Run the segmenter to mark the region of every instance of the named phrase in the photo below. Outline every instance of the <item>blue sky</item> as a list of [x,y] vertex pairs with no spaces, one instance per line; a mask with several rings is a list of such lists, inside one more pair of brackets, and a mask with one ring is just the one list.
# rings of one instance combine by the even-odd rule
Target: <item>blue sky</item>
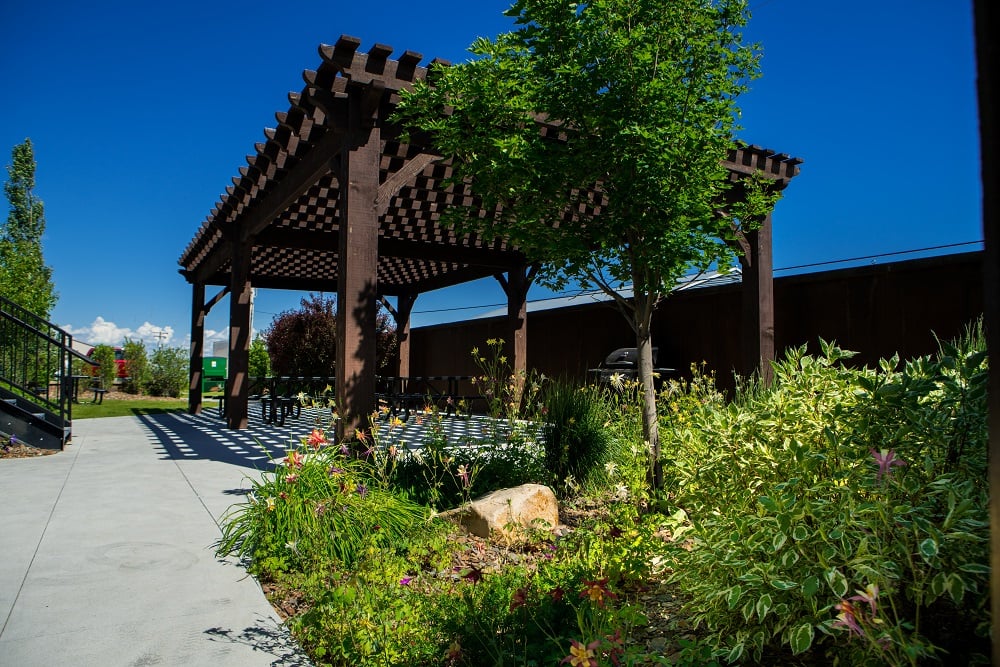
[[[376,42],[458,62],[475,36],[493,36],[513,26],[503,14],[507,0],[388,0],[366,3],[302,0],[292,3],[186,1],[73,3],[40,1],[0,3],[0,163],[9,164],[11,147],[31,137],[38,165],[36,195],[45,201],[47,226],[44,249],[60,297],[52,318],[84,341],[120,344],[126,335],[171,345],[188,345],[191,289],[177,272],[179,256],[277,112],[288,108],[287,92],[302,89],[301,71],[319,66],[317,47],[347,33],[361,38],[363,50]],[[806,161],[774,213],[775,267],[780,268],[976,241],[982,238],[971,4],[957,0],[907,0],[819,2],[808,0],[757,0],[746,35],[763,46],[763,76],[743,98],[742,140],[801,157]],[[466,318],[504,301],[499,285],[490,280],[420,296],[415,307],[414,326]],[[254,326],[265,329],[274,314],[298,305],[301,293],[260,291]],[[223,340],[229,308],[224,301],[208,317],[209,336]],[[529,299],[550,295],[536,286]]]

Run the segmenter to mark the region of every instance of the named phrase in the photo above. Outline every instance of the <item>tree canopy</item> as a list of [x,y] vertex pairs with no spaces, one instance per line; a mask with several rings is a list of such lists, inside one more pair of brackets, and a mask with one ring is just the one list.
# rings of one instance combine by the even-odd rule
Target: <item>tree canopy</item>
[[[281,376],[336,376],[336,298],[310,294],[309,298],[301,299],[299,308],[285,311],[277,315],[262,336],[266,344],[272,373]],[[380,368],[384,367],[395,350],[396,341],[394,328],[387,313],[380,309],[377,318],[377,351]]]
[[7,166],[8,179],[5,184],[4,190],[10,208],[6,222],[0,228],[0,292],[6,297],[39,316],[48,319],[57,299],[52,280],[52,269],[45,265],[42,249],[42,238],[45,230],[44,203],[34,195],[36,163],[30,138],[12,149],[12,163]]
[[[616,300],[635,328],[646,407],[644,430],[656,462],[658,449],[650,333],[652,311],[685,272],[731,262],[734,227],[751,227],[774,199],[751,185],[752,197],[723,215],[728,183],[722,162],[735,142],[739,112],[736,101],[759,71],[759,49],[743,43],[740,31],[750,17],[745,0],[596,0],[574,4],[559,0],[517,0],[508,12],[519,28],[492,40],[479,39],[469,48],[475,59],[459,65],[434,69],[432,78],[402,97],[397,117],[401,122],[430,133],[435,150],[452,161],[454,181],[467,181],[483,206],[498,213],[484,218],[471,214],[474,209],[451,209],[444,218],[461,229],[508,238],[541,267],[538,279],[557,290],[572,282],[601,288]],[[625,299],[619,290],[630,283],[634,296]]]

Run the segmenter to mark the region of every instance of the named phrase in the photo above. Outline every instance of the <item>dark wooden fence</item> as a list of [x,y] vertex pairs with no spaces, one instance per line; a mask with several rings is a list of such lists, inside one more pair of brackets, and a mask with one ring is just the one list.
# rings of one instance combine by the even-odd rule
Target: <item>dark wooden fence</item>
[[[776,348],[780,356],[787,347],[808,344],[813,352],[818,350],[818,338],[837,342],[841,347],[859,352],[855,362],[870,365],[897,352],[905,359],[936,351],[935,334],[943,339],[953,338],[983,311],[982,253],[976,252],[775,278]],[[659,307],[654,320],[654,345],[659,348],[658,365],[686,371],[692,363],[706,362],[708,368],[717,372],[720,386],[731,387],[733,371],[741,365],[741,329],[740,285],[735,284],[676,292]],[[620,313],[611,303],[597,303],[528,313],[528,368],[551,376],[585,380],[587,369],[596,367],[615,348],[634,346],[634,334]],[[411,375],[477,373],[470,352],[473,347],[483,348],[487,339],[505,337],[504,318],[489,318],[417,328],[411,331]]]

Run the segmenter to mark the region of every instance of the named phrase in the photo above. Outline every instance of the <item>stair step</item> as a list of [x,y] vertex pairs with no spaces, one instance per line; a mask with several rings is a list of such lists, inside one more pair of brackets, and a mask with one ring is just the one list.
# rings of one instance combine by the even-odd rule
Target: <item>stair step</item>
[[6,398],[2,401],[11,405],[15,405],[16,407],[17,401],[17,400],[13,398]]
[[34,412],[36,413],[31,413],[32,416],[40,420],[44,420],[45,416],[45,413],[39,412]]

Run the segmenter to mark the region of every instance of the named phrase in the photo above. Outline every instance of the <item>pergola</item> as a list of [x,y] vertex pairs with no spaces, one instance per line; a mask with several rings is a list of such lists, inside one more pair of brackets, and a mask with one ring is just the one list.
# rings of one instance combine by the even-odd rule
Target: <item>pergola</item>
[[[189,411],[200,412],[204,318],[227,293],[230,297],[229,379],[226,389],[226,417],[229,428],[247,427],[251,288],[336,291],[338,300],[336,398],[341,418],[341,432],[351,433],[375,407],[375,325],[377,304],[390,295],[398,298],[393,309],[399,342],[399,375],[409,375],[409,317],[418,294],[494,275],[507,294],[512,362],[515,370],[524,370],[526,347],[526,296],[535,271],[530,259],[504,240],[457,233],[439,223],[440,214],[452,204],[477,205],[468,184],[449,184],[450,163],[434,152],[432,137],[413,132],[406,143],[401,128],[389,120],[402,92],[450,63],[438,59],[420,67],[422,56],[409,50],[390,60],[393,48],[379,44],[359,53],[360,39],[343,36],[332,46],[320,45],[320,67],[302,72],[306,86],[298,93],[290,93],[288,111],[276,113],[277,124],[255,148],[181,256],[181,272],[193,286]],[[743,250],[744,314],[748,369],[774,357],[770,215],[758,230],[739,236]],[[725,163],[734,182],[760,171],[782,189],[798,172],[799,159],[754,145],[732,150]],[[584,209],[567,211],[566,216],[600,216],[602,198],[596,192]],[[206,301],[206,286],[222,286],[217,295]],[[556,136],[559,128],[540,124],[540,131]]]

